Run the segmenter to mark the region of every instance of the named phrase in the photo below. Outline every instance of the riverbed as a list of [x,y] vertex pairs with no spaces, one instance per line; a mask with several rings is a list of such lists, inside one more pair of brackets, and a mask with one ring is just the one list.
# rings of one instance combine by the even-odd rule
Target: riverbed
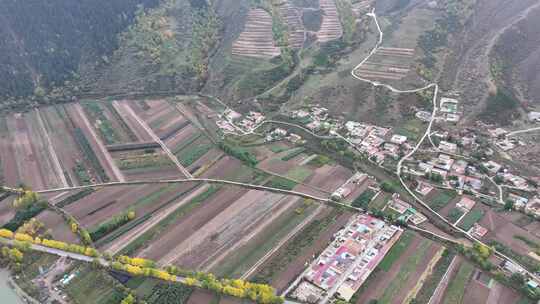
[[25,304],[22,300],[17,294],[13,288],[12,288],[8,285],[9,271],[5,269],[0,268],[0,303],[2,303]]

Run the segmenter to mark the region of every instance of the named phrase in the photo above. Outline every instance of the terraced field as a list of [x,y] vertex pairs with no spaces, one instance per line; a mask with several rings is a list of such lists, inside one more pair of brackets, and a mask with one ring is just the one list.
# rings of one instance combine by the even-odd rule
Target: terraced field
[[339,38],[343,35],[343,31],[338,12],[336,5],[335,0],[320,0],[320,7],[323,12],[323,16],[322,23],[320,29],[317,34],[318,41],[323,43],[334,40]]
[[292,5],[289,0],[282,4],[280,8],[280,14],[284,18],[288,28],[288,42],[290,47],[294,49],[299,49],[303,47],[304,42],[305,38],[305,34],[303,26],[299,9]]
[[405,77],[409,73],[411,64],[414,56],[414,50],[406,48],[380,47],[375,54],[356,71],[358,76],[368,79],[376,79],[399,80]]
[[248,14],[244,28],[244,29],[240,35],[234,42],[232,46],[232,55],[264,58],[271,58],[280,55],[281,52],[279,47],[274,42],[272,28],[272,17],[269,13],[262,9],[251,9]]

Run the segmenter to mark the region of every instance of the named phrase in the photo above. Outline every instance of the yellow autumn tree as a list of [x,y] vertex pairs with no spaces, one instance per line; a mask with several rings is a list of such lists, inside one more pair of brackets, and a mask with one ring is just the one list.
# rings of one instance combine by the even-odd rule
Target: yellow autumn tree
[[7,229],[0,229],[0,237],[8,238],[12,239],[14,237],[14,233],[11,231]]
[[33,237],[27,234],[21,233],[15,233],[15,239],[19,241],[33,242]]

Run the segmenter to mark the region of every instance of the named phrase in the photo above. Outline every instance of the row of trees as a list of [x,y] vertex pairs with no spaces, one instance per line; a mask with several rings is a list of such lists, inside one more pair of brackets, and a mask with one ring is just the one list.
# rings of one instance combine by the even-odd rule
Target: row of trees
[[88,235],[93,240],[98,240],[100,239],[109,233],[115,230],[121,226],[132,220],[136,218],[136,214],[134,210],[130,210],[119,215],[113,217],[105,222],[101,223],[97,228]]
[[264,304],[268,304],[283,303],[284,301],[283,297],[276,296],[274,288],[265,284],[259,284],[247,282],[243,280],[237,279],[232,280],[228,279],[217,279],[213,274],[201,273],[197,273],[195,276],[186,278],[185,283],[190,286],[198,286],[206,289],[236,297],[243,298],[247,298],[253,301]]
[[5,229],[0,229],[0,237],[11,239],[24,243],[31,244],[41,245],[46,247],[58,249],[92,257],[98,257],[99,255],[98,251],[92,247],[88,247],[75,244],[69,244],[64,242],[48,239],[43,239],[39,237],[35,237],[35,238],[28,234],[22,233],[13,233],[12,231]]
[[116,261],[111,263],[112,269],[123,271],[136,276],[144,276],[153,277],[167,281],[177,281],[177,274],[181,273],[186,276],[184,283],[189,286],[194,286],[241,298],[247,298],[260,303],[267,304],[282,303],[283,299],[275,295],[275,291],[273,287],[265,284],[258,284],[247,282],[240,280],[218,279],[212,274],[199,272],[195,273],[184,271],[173,266],[164,268],[165,270],[158,269],[154,261],[137,257],[133,258],[126,256],[119,256]]
[[8,259],[12,262],[16,263],[20,263],[23,261],[24,255],[18,248],[10,248],[6,246],[3,246],[1,252],[3,257]]
[[[283,303],[283,298],[276,296],[274,288],[268,285],[252,283],[241,280],[217,279],[213,274],[188,272],[172,266],[168,267],[164,270],[157,268],[156,262],[151,260],[137,257],[133,258],[126,256],[119,256],[116,261],[111,263],[111,268],[117,270],[125,272],[135,276],[141,276],[152,277],[166,281],[176,282],[178,273],[186,274],[185,284],[189,286],[194,286],[199,287],[240,298],[247,298],[263,304],[268,304]],[[43,246],[81,254],[92,257],[100,257],[99,252],[94,248],[48,239],[35,238],[28,234],[22,233],[15,233],[6,229],[0,229],[0,237],[16,240],[18,246],[12,249],[7,248],[2,250],[3,256],[20,263],[23,257],[22,252],[17,248],[29,248],[31,243]]]
[[128,294],[121,302],[120,304],[132,304],[136,303],[136,299],[132,294]]

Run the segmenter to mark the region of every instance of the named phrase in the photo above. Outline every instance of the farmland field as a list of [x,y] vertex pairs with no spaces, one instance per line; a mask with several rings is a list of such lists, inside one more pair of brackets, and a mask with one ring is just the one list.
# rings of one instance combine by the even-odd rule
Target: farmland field
[[282,290],[288,286],[289,282],[298,276],[305,268],[305,264],[312,259],[312,256],[319,254],[330,242],[334,233],[341,229],[343,225],[348,222],[352,214],[344,211],[332,208],[328,208],[318,216],[289,241],[277,251],[258,269],[256,273],[248,278],[260,282],[266,282],[270,283],[278,290]]
[[424,276],[439,259],[441,255],[442,249],[440,245],[422,237],[411,231],[406,231],[398,241],[371,274],[355,295],[351,303],[367,303],[371,300],[377,299],[379,303],[400,303],[406,299],[414,298],[421,287],[423,283],[418,281],[420,277]]
[[445,294],[443,304],[456,304],[463,303],[463,298],[465,291],[465,287],[473,272],[474,267],[470,264],[465,262],[461,266],[458,271],[456,275],[450,282]]

